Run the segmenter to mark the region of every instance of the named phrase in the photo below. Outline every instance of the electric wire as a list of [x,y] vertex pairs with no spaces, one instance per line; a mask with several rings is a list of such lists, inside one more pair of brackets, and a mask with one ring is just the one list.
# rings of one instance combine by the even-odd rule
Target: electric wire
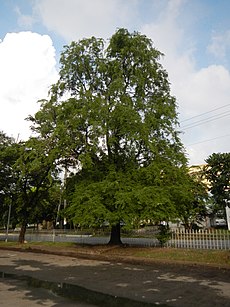
[[199,144],[204,143],[218,139],[228,137],[230,136],[230,134],[226,134],[226,135],[219,136],[214,138],[208,139],[201,141],[186,145],[187,147],[192,146]]
[[225,108],[229,106],[230,106],[230,104],[226,104],[226,105],[216,108],[212,109],[213,110],[207,111],[205,112],[191,117],[184,120],[179,121],[182,123],[183,122],[189,121],[195,118],[211,113],[217,110]]
[[210,117],[206,118],[203,119],[192,123],[181,127],[182,130],[186,130],[203,124],[216,120],[220,119],[224,117],[230,116],[230,111],[226,112],[225,112],[214,115]]
[[[185,125],[181,127],[182,133],[184,129],[185,130],[199,126],[210,122],[216,120],[226,117],[230,116],[230,110],[226,110],[225,112],[220,112],[222,113],[215,114],[209,117],[206,117],[202,119],[189,123],[184,123],[189,121],[190,121],[196,118],[212,113],[218,110],[223,109],[230,106],[230,104],[226,104],[226,105],[216,108],[215,108],[211,110],[186,119],[181,121],[181,122],[186,124]],[[227,135],[223,135],[208,139],[203,140],[186,145],[186,147],[194,146],[195,145],[213,141],[221,138],[225,138],[230,136],[230,134],[225,134]]]

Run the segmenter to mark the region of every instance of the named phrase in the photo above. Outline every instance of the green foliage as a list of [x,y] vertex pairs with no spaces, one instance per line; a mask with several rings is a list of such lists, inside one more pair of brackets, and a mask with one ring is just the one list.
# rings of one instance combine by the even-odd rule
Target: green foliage
[[[19,223],[23,225],[22,229],[26,229],[26,223],[38,223],[45,219],[54,219],[54,213],[57,206],[57,193],[61,191],[56,178],[57,173],[56,164],[56,151],[51,145],[49,140],[42,140],[38,138],[31,138],[26,142],[15,143],[15,141],[2,133],[0,135],[0,209],[3,219],[3,223],[6,223],[9,205],[11,205],[11,223],[15,225]],[[53,189],[56,185],[56,191]]]
[[164,247],[166,243],[170,240],[171,236],[171,232],[168,225],[164,225],[162,223],[159,227],[159,232],[156,236],[156,237],[160,243],[160,246],[163,247]]
[[214,201],[216,205],[216,210],[224,210],[225,206],[230,204],[230,153],[214,153],[206,159],[207,165],[205,169],[205,175],[207,179],[210,183],[210,187],[209,189],[213,197]]
[[49,190],[52,186],[55,178],[55,157],[52,150],[49,146],[49,142],[35,138],[31,138],[26,142],[20,144],[20,154],[14,166],[15,169],[18,174],[16,183],[17,191],[16,208],[17,206],[17,216],[20,221],[35,223],[41,222],[41,219],[44,215],[47,208],[47,201],[49,198]]
[[[177,122],[176,106],[175,99],[170,95],[167,74],[158,62],[161,53],[154,48],[150,40],[136,32],[131,34],[126,30],[120,29],[113,36],[107,49],[103,40],[92,38],[70,43],[70,46],[66,46],[60,60],[61,64],[60,77],[59,81],[52,87],[50,100],[42,103],[41,109],[35,116],[30,118],[34,123],[34,130],[38,131],[44,138],[50,137],[59,149],[60,155],[70,159],[73,163],[80,160],[81,164],[94,163],[92,154],[102,158],[106,155],[110,165],[115,163],[116,167],[124,168],[124,162],[143,164],[154,159],[156,155],[161,155],[177,162],[185,158],[181,152],[182,147],[175,129]],[[67,96],[71,98],[64,99]]]
[[108,44],[103,40],[94,37],[74,42],[64,48],[60,61],[60,77],[57,83],[52,86],[49,100],[43,101],[39,112],[29,118],[33,123],[33,129],[39,133],[41,138],[48,140],[56,150],[59,165],[72,166],[75,170],[75,175],[67,181],[67,196],[69,203],[66,213],[74,222],[83,225],[100,224],[104,221],[108,221],[111,225],[115,225],[121,221],[129,223],[136,218],[152,218],[157,219],[168,218],[175,214],[174,201],[171,196],[170,189],[170,176],[186,163],[186,159],[177,129],[176,99],[170,95],[170,88],[167,73],[159,63],[159,59],[162,54],[152,46],[151,40],[137,32],[130,33],[125,29],[119,29],[111,38]]
[[13,187],[15,174],[13,168],[13,166],[15,162],[19,155],[18,154],[18,145],[13,141],[15,140],[7,136],[2,132],[0,132],[0,190],[2,195],[8,195]]
[[[0,209],[1,219],[0,223],[6,225],[9,206],[14,200],[15,188],[15,184],[17,173],[15,172],[14,165],[19,155],[18,150],[19,145],[15,143],[14,139],[9,137],[1,131],[0,134]],[[12,213],[14,213],[14,208],[12,208]]]
[[171,193],[176,205],[177,216],[183,223],[186,229],[191,228],[195,225],[200,223],[204,218],[207,214],[207,204],[209,200],[207,189],[207,186],[203,183],[202,179],[198,173],[191,174],[187,168],[181,168],[177,173],[177,177],[173,177],[177,184],[173,184],[170,189]]
[[99,176],[98,171],[95,166],[92,172],[83,170],[71,177],[67,181],[67,195],[70,205],[65,212],[69,218],[73,217],[74,222],[82,226],[95,225],[97,226],[106,221],[113,225],[121,221],[127,226],[132,225],[137,218],[141,221],[150,219],[155,221],[168,220],[176,216],[175,203],[171,196],[171,185],[167,186],[167,181],[160,172],[154,176],[153,171],[154,166],[150,165],[149,167],[131,170],[127,172],[121,172],[109,171],[106,175],[104,169]]

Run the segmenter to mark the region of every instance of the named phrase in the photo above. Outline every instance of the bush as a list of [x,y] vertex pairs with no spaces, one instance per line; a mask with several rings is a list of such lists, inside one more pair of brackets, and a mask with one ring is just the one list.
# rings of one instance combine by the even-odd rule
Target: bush
[[162,247],[169,241],[171,237],[171,233],[170,229],[168,225],[160,225],[159,228],[159,232],[156,236],[156,237],[160,243],[161,248]]

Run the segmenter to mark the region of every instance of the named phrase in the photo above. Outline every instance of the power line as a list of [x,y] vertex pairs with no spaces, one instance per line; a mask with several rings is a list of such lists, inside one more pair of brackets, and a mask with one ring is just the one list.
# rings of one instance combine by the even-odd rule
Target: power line
[[[190,123],[185,123],[196,118],[209,114],[218,110],[223,109],[230,106],[230,104],[227,104],[225,105],[211,110],[186,119],[181,121],[181,123],[184,123],[186,124],[180,128],[183,130],[181,131],[196,127],[197,126],[205,124],[210,122],[216,120],[226,117],[230,116],[230,110],[225,110],[227,111],[223,112],[207,117],[198,120]],[[186,147],[194,146],[195,145],[204,143],[212,141],[217,139],[229,137],[230,135],[230,134],[225,134],[227,135],[224,135],[200,141],[186,145]]]
[[186,147],[191,146],[198,144],[204,143],[215,140],[221,138],[227,137],[230,136],[230,134],[226,134],[228,135],[224,135],[209,139],[208,139],[194,143],[186,145]]
[[208,114],[220,109],[224,108],[228,106],[230,106],[230,104],[226,104],[226,105],[216,108],[206,112],[202,113],[186,119],[179,122],[182,122],[180,123],[187,121],[188,121],[195,118]]
[[181,127],[182,130],[186,130],[203,124],[216,120],[220,119],[224,117],[230,116],[230,111],[226,112],[228,113],[225,112],[215,115],[212,116],[195,122]]

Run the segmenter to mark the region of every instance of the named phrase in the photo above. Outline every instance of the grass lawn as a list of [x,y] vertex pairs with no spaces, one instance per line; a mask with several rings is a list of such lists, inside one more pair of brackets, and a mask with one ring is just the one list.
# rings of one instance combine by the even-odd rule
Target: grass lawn
[[136,254],[137,257],[142,257],[150,259],[169,261],[173,261],[186,262],[204,264],[211,264],[229,266],[230,269],[230,251],[224,250],[210,250],[188,249],[166,248],[155,248],[148,251],[138,251]]
[[18,248],[27,250],[30,249],[40,249],[52,251],[57,252],[66,252],[70,251],[72,253],[90,254],[103,255],[107,257],[118,257],[121,259],[130,258],[145,259],[149,261],[175,262],[197,264],[204,264],[209,265],[222,266],[230,268],[230,250],[209,250],[191,249],[169,248],[157,248],[135,247],[131,247],[125,246],[123,247],[117,246],[99,245],[101,246],[93,245],[95,246],[84,245],[84,246],[73,243],[47,242],[33,242],[22,244],[15,242],[6,242],[0,241],[0,248]]

